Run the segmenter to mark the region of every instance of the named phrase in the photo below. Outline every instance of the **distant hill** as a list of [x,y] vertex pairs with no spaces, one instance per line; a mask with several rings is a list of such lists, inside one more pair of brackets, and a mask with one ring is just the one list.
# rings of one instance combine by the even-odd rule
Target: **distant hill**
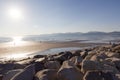
[[7,42],[13,41],[12,40],[12,38],[8,37],[0,37],[0,43]]
[[70,33],[57,33],[51,34],[37,35],[30,35],[25,37],[24,40],[33,41],[67,41],[70,40],[68,41],[73,40],[107,40],[105,41],[110,40],[114,40],[118,39],[116,40],[120,39],[120,32],[108,32],[110,33],[104,32],[98,32],[94,31],[96,32],[81,33],[80,32]]
[[[117,32],[117,31],[106,33],[108,32],[99,32],[93,31],[95,32],[80,33],[82,32],[69,33],[71,32],[67,33],[59,33],[49,34],[35,35],[28,35],[23,38],[23,40],[28,41],[71,41],[75,40],[90,41],[119,41],[120,39],[120,32]],[[12,38],[8,37],[0,37],[0,42],[8,42],[12,41]]]

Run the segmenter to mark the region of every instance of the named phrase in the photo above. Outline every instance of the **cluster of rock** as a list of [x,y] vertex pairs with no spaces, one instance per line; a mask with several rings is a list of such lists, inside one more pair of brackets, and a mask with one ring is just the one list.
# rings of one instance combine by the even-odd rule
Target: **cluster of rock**
[[112,45],[100,46],[92,48],[81,50],[79,50],[72,52],[67,51],[52,55],[37,55],[32,58],[25,60],[17,62],[15,62],[9,63],[11,62],[4,63],[0,63],[0,80],[120,80],[120,45],[118,44],[116,45]]

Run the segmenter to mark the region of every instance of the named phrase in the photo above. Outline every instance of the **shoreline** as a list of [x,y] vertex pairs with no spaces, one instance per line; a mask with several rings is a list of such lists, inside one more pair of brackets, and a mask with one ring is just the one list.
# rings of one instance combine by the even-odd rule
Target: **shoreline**
[[[62,80],[64,79],[62,78],[67,76],[66,80],[68,77],[70,80],[72,76],[72,79],[76,80],[76,77],[78,77],[78,80],[81,78],[81,80],[84,80],[84,78],[92,78],[90,79],[94,78],[94,75],[96,75],[102,78],[102,79],[105,78],[105,79],[106,80],[106,78],[119,78],[114,80],[119,80],[120,73],[120,68],[117,67],[119,67],[120,57],[119,53],[120,51],[120,44],[114,44],[110,45],[102,45],[94,47],[90,47],[85,49],[76,50],[72,51],[65,51],[54,54],[48,55],[43,55],[37,54],[39,55],[35,55],[31,58],[28,58],[16,61],[11,60],[7,61],[1,62],[0,63],[2,66],[0,66],[1,70],[0,69],[1,74],[0,78],[5,78],[10,79],[14,78],[14,76],[19,78],[17,79],[22,79],[18,77],[22,77],[23,77],[27,79],[28,77],[32,77],[28,80],[35,80],[32,78],[38,77],[45,78],[41,75],[46,75],[45,77],[48,78],[50,78],[49,80],[51,80],[51,78],[46,76],[49,76],[49,71],[50,72],[52,76],[53,75],[51,71],[55,71],[55,73],[53,73],[57,76],[52,77],[53,78],[52,80],[57,80],[55,78]],[[14,72],[19,74],[20,75],[12,74]],[[88,75],[92,76],[93,77],[88,77],[87,75]],[[30,74],[33,76],[28,76],[28,74]],[[93,76],[90,74],[92,73],[94,74]],[[105,77],[101,76],[102,75],[105,75]],[[19,71],[15,72],[17,71],[15,70],[21,70]],[[96,78],[94,79],[99,80],[98,78],[96,79]],[[39,75],[37,75],[37,74],[41,74]],[[43,74],[40,73],[45,73]],[[102,74],[100,75],[98,74]],[[119,63],[116,63],[117,62]],[[117,64],[114,64],[115,63]],[[62,76],[59,76],[60,75]]]
[[60,48],[75,47],[86,47],[94,45],[102,45],[100,44],[86,43],[78,43],[74,41],[75,42],[22,42],[19,44],[15,46],[11,43],[4,43],[0,44],[1,45],[0,48],[0,56],[2,56],[7,55],[5,56],[12,54],[21,54],[24,53],[22,54],[27,53],[33,53],[43,51],[50,49],[56,48]]

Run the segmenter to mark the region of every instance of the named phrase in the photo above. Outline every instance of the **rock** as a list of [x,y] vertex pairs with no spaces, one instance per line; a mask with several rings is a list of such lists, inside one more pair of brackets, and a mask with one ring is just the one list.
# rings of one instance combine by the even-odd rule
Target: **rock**
[[84,59],[88,54],[88,51],[84,51],[80,53],[82,58]]
[[112,49],[113,52],[120,53],[120,45],[115,45]]
[[42,58],[46,56],[43,55],[36,55],[32,58]]
[[23,69],[27,66],[24,65],[15,63],[15,65],[14,69]]
[[9,80],[17,74],[23,71],[23,69],[15,69],[17,70],[13,70],[9,71],[4,75],[2,80]]
[[56,60],[60,62],[62,65],[63,61],[64,61],[69,59],[73,56],[71,52],[67,51],[66,52],[62,52],[58,54],[60,55],[54,56],[54,60],[56,61]]
[[23,68],[23,66],[19,64],[9,63],[5,63],[7,64],[0,64],[0,74],[4,74],[8,72],[10,70],[16,69]]
[[115,74],[114,76],[113,74],[109,72],[95,71],[90,71],[86,72],[86,73],[83,79],[84,80],[116,80]]
[[100,63],[103,65],[115,66],[115,64],[111,62],[113,61],[109,60],[109,58],[106,58],[105,60]]
[[101,73],[100,71],[87,71],[83,78],[83,80],[102,80]]
[[57,73],[56,75],[57,71],[58,70],[52,69],[46,69],[42,70],[36,73],[34,80],[57,80]]
[[35,62],[43,62],[43,64],[46,60],[44,56],[43,58],[36,59]]
[[69,61],[70,61],[76,65],[79,65],[82,61],[84,59],[80,56],[76,56],[72,57]]
[[0,80],[4,79],[3,78],[3,75],[0,75]]
[[49,61],[44,64],[45,68],[50,69],[59,69],[61,65],[60,64],[58,61]]
[[120,59],[116,58],[111,60],[113,61],[112,62],[119,71],[120,71]]
[[113,57],[120,58],[120,53],[108,52],[106,52],[106,55],[109,57]]
[[45,63],[38,62],[34,62],[35,68],[35,72],[37,72],[41,70],[45,69],[44,64]]
[[24,65],[29,65],[35,62],[37,60],[35,59],[26,59],[28,60],[23,60],[16,63]]
[[111,72],[113,72],[115,74],[120,74],[120,73],[115,66],[112,66],[104,64],[103,67],[104,65],[103,70],[105,70]]
[[81,56],[81,54],[79,54],[83,51],[80,50],[78,50],[74,52],[73,55],[74,56]]
[[81,71],[85,73],[86,71],[93,70],[102,70],[102,68],[103,68],[101,64],[95,61],[87,60],[83,60],[83,61],[81,65]]
[[69,61],[65,61],[64,63],[63,61],[63,64],[59,70],[57,74],[58,74],[58,79],[61,80],[82,80],[83,76],[83,74],[73,63]]
[[35,68],[33,64],[28,66],[23,70],[23,71],[17,74],[11,79],[9,80],[33,80],[33,77],[35,73]]
[[104,60],[109,57],[106,55],[107,54],[101,53],[99,54],[93,55],[90,60],[94,61],[98,61],[99,62]]
[[86,56],[84,60],[89,60],[93,57],[92,56],[96,55],[96,52],[94,51],[90,51],[92,52],[89,52],[87,56]]
[[117,79],[115,80],[120,80],[120,74],[115,74],[115,75]]
[[111,72],[102,72],[101,76],[102,76],[104,80],[116,80],[116,79],[115,75]]

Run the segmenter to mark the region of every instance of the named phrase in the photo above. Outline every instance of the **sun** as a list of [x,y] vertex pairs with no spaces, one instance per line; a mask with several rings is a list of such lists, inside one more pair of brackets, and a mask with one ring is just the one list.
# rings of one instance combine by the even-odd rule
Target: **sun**
[[22,12],[19,8],[11,7],[10,9],[9,7],[8,13],[11,18],[16,19],[21,19],[23,16]]

